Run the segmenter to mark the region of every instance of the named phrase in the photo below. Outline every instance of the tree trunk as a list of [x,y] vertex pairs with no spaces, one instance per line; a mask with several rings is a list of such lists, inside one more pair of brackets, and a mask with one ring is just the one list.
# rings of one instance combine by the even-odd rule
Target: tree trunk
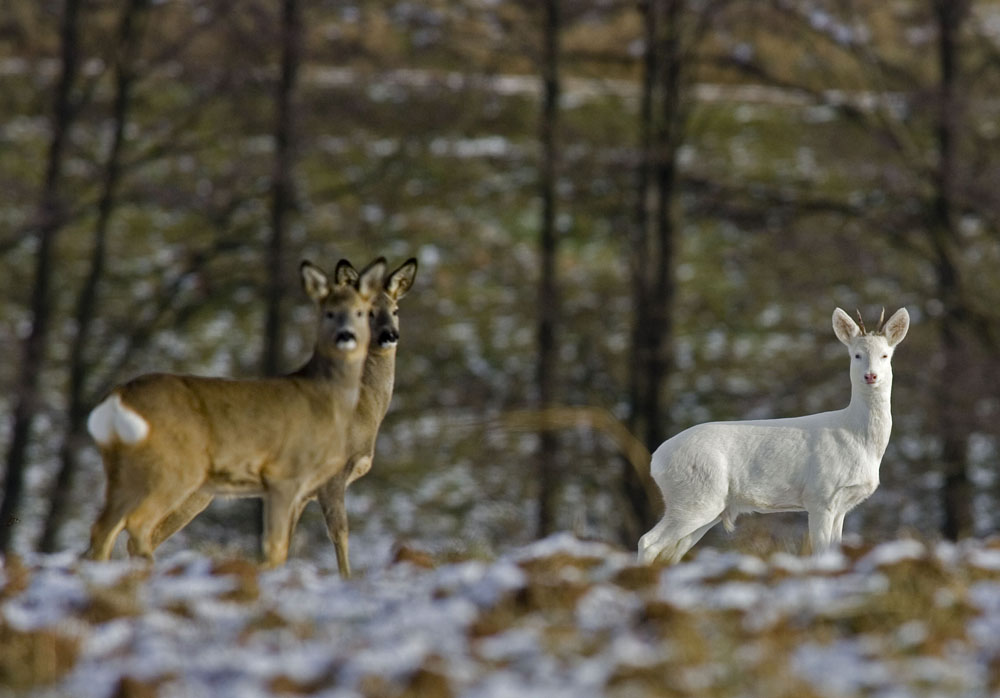
[[76,335],[70,349],[69,366],[70,374],[66,434],[60,449],[60,466],[50,498],[50,508],[39,545],[41,552],[53,552],[57,549],[58,535],[68,517],[76,467],[76,452],[86,442],[83,427],[88,405],[96,396],[85,396],[84,384],[87,367],[85,352],[92,320],[96,314],[98,287],[103,277],[106,258],[106,243],[109,224],[115,207],[121,172],[124,135],[128,119],[133,85],[135,80],[134,63],[140,40],[142,14],[148,5],[148,0],[131,0],[123,13],[118,34],[119,53],[115,70],[116,92],[113,108],[113,134],[105,166],[89,272],[78,298],[75,315]]
[[282,369],[284,328],[283,299],[286,293],[286,233],[288,216],[295,206],[292,176],[294,153],[293,99],[301,57],[301,23],[299,15],[298,0],[284,0],[282,7],[281,70],[275,93],[276,115],[274,132],[275,156],[272,184],[271,231],[267,254],[268,284],[265,335],[262,370],[265,375],[278,375]]
[[[633,410],[629,425],[652,453],[669,432],[669,421],[662,401],[672,361],[675,283],[673,277],[675,250],[675,225],[673,209],[676,196],[676,155],[682,135],[685,116],[682,103],[682,53],[679,21],[684,8],[682,0],[650,0],[645,7],[647,51],[640,119],[643,154],[641,158],[636,222],[631,251],[635,305],[630,390]],[[643,531],[655,524],[654,514],[636,476],[629,472],[624,481],[626,495]],[[627,531],[629,545],[636,543],[640,530]]]
[[[558,111],[560,90],[558,57],[559,51],[560,11],[558,0],[546,0],[544,9],[543,50],[542,64],[543,100],[539,131],[541,152],[539,190],[542,206],[540,237],[540,275],[537,306],[538,318],[537,336],[538,340],[537,377],[539,392],[539,407],[543,409],[554,404],[556,380],[555,372],[556,356],[555,328],[559,307],[556,277],[557,232],[555,228],[556,188],[558,149],[557,142]],[[559,480],[556,461],[557,443],[554,433],[543,429],[540,433],[540,447],[538,455],[538,517],[536,533],[541,538],[555,529],[555,501]]]
[[[266,262],[268,278],[264,344],[261,369],[265,376],[278,376],[284,368],[284,299],[287,287],[286,240],[289,215],[295,208],[293,177],[294,147],[293,99],[301,57],[302,41],[300,10],[297,0],[284,0],[282,4],[281,49],[281,67],[275,93],[276,115],[273,135],[275,146],[275,154],[271,193],[271,233],[268,243]],[[263,541],[263,500],[254,499],[250,505],[254,510],[253,518],[259,540]]]
[[37,245],[31,305],[32,319],[31,328],[22,345],[22,357],[16,390],[11,439],[7,453],[3,500],[0,504],[0,551],[5,552],[11,549],[23,485],[27,451],[32,425],[41,401],[39,383],[50,326],[50,288],[54,240],[63,223],[64,214],[59,194],[59,189],[64,162],[66,140],[71,123],[75,115],[71,95],[78,71],[78,18],[81,0],[65,0],[60,29],[61,67],[54,98],[52,133],[47,159],[46,172],[38,206]]
[[[643,71],[639,117],[639,147],[634,218],[629,237],[629,262],[633,308],[632,315],[632,339],[629,355],[628,400],[629,408],[627,427],[649,448],[650,444],[646,442],[647,429],[641,408],[647,385],[644,369],[648,364],[650,317],[649,299],[650,285],[649,258],[650,248],[650,208],[653,197],[651,187],[654,156],[652,142],[654,125],[653,102],[657,80],[658,55],[657,0],[647,0],[639,5],[644,27],[645,46],[643,60]],[[623,520],[622,543],[633,548],[641,535],[655,523],[653,512],[639,476],[629,459],[622,458],[622,482],[625,499],[629,505],[628,514]]]
[[662,395],[672,360],[673,304],[675,285],[673,280],[674,240],[675,231],[673,209],[676,192],[676,156],[681,120],[680,80],[681,62],[678,22],[683,0],[665,0],[663,9],[664,15],[660,25],[662,37],[661,61],[662,65],[660,103],[661,114],[655,145],[656,212],[655,229],[656,246],[652,257],[654,278],[650,300],[650,323],[648,341],[646,376],[648,389],[643,407],[646,428],[645,441],[652,451],[662,439],[667,426],[662,403]]
[[953,540],[972,533],[972,487],[968,477],[966,457],[967,427],[958,415],[963,413],[961,402],[963,396],[956,392],[957,378],[964,370],[958,325],[961,321],[963,302],[961,298],[959,272],[950,252],[957,238],[954,207],[955,167],[955,147],[958,130],[959,106],[956,98],[958,66],[958,34],[969,7],[967,0],[933,0],[933,9],[938,30],[939,102],[936,134],[937,164],[935,175],[935,192],[932,204],[930,234],[936,255],[937,289],[943,308],[940,330],[940,348],[943,358],[937,398],[939,432],[942,439],[941,465],[944,474],[942,535]]

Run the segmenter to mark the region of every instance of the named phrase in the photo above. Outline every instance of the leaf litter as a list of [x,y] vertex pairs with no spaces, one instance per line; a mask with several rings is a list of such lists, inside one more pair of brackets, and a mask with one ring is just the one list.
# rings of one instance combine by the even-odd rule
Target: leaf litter
[[491,560],[391,562],[344,581],[336,572],[301,559],[265,572],[242,560],[215,560],[200,553],[180,552],[150,565],[124,560],[93,564],[67,554],[9,557],[0,570],[0,694],[39,696],[271,696],[275,695],[472,697],[701,695],[716,696],[981,696],[1000,691],[1000,542],[972,541],[956,545],[900,540],[819,557],[795,557],[781,552],[764,558],[706,548],[675,567],[639,566],[629,551],[559,533]]

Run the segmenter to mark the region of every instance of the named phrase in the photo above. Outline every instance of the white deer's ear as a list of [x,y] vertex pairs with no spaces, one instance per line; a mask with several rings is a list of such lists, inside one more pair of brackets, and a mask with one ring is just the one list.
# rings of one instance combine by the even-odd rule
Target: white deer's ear
[[906,336],[910,322],[908,311],[904,308],[899,308],[890,318],[885,324],[883,332],[890,347],[894,347]]
[[333,277],[335,285],[345,285],[347,284],[356,285],[359,278],[359,273],[354,268],[349,261],[345,259],[341,259],[336,266]]
[[416,258],[410,258],[394,271],[386,278],[385,285],[386,291],[391,298],[397,301],[405,295],[408,290],[412,287],[417,269],[417,262]]
[[851,340],[860,335],[861,331],[857,324],[846,312],[837,307],[833,313],[832,322],[835,334],[840,341],[846,345],[849,345]]
[[314,301],[318,303],[323,301],[330,293],[330,285],[329,280],[326,274],[322,269],[308,261],[304,260],[301,264],[300,271],[303,287],[309,297]]
[[357,287],[359,295],[366,300],[373,298],[382,287],[387,265],[386,260],[380,257],[372,262],[360,272]]

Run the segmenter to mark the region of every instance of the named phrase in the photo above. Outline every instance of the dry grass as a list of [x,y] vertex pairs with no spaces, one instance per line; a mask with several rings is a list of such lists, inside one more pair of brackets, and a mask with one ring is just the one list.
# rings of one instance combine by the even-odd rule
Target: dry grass
[[257,600],[260,595],[258,580],[259,569],[257,565],[249,561],[238,559],[232,559],[216,563],[212,569],[212,575],[227,575],[233,577],[236,583],[233,589],[222,596],[224,600],[244,603]]
[[91,587],[88,604],[80,611],[81,619],[92,624],[104,623],[117,618],[140,616],[144,610],[139,597],[142,586],[150,575],[148,570],[137,570],[128,573],[112,585],[104,587]]
[[54,683],[71,670],[76,662],[80,645],[76,638],[68,637],[50,629],[20,631],[0,620],[0,686],[16,690],[22,690]]

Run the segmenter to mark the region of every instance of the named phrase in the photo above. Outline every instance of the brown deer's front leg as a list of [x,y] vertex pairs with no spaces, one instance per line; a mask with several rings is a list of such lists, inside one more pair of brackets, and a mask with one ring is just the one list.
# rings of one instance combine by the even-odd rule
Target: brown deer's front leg
[[266,568],[272,568],[283,564],[287,559],[293,525],[293,517],[301,511],[301,503],[305,498],[305,493],[301,492],[296,482],[282,482],[271,486],[264,497],[264,519],[262,547],[263,563]]
[[347,485],[354,465],[354,459],[351,459],[345,468],[323,485],[318,492],[318,497],[327,526],[328,534],[335,546],[339,572],[344,579],[350,578],[349,548],[348,537],[349,532],[345,498]]

